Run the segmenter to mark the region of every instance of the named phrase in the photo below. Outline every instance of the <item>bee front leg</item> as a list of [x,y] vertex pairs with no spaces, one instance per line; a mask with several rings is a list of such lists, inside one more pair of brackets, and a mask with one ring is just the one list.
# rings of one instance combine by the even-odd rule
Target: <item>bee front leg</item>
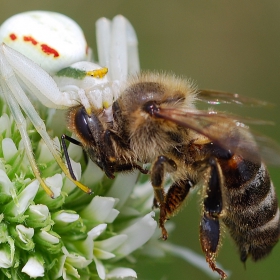
[[203,209],[204,213],[200,225],[200,241],[202,249],[206,257],[206,260],[213,271],[217,271],[220,275],[221,279],[225,279],[227,276],[224,271],[220,269],[216,266],[215,259],[218,252],[220,240],[220,224],[219,219],[223,208],[222,193],[222,174],[219,166],[216,160],[212,158],[210,161],[210,165],[209,178],[205,197],[203,203]]
[[161,228],[162,232],[162,239],[166,240],[168,236],[167,232],[164,226],[164,224],[167,219],[167,212],[165,198],[166,195],[164,189],[164,179],[166,172],[172,172],[176,171],[177,167],[176,163],[171,159],[165,156],[159,156],[155,162],[154,162],[152,167],[151,170],[151,182],[154,189],[154,204],[153,206],[157,208],[158,207],[160,208],[160,212],[159,227]]

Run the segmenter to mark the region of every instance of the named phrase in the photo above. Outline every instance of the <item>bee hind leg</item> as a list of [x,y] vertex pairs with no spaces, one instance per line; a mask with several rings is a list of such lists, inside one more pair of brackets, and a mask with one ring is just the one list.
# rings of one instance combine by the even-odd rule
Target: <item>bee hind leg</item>
[[218,272],[222,279],[228,278],[225,272],[216,266],[215,259],[218,252],[220,241],[220,226],[219,217],[222,211],[222,194],[221,190],[222,184],[222,175],[218,164],[216,159],[210,159],[209,178],[205,197],[203,203],[203,215],[200,224],[200,241],[202,249],[206,257],[206,260],[212,270]]
[[212,270],[217,272],[221,277],[221,279],[226,279],[227,277],[226,273],[221,269],[216,266],[216,262],[215,260],[218,250],[220,235],[220,227],[219,220],[216,220],[204,213],[200,225],[200,239],[201,245],[206,257],[206,260]]

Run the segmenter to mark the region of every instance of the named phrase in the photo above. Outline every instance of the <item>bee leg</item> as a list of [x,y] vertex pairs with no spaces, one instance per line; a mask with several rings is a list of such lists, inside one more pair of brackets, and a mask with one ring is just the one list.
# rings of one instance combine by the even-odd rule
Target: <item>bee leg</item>
[[137,169],[142,173],[145,174],[149,173],[147,169],[144,169],[140,166],[137,164],[129,163],[127,164],[121,164],[116,166],[115,168],[115,172],[120,172],[131,171]]
[[120,148],[125,150],[129,149],[129,145],[118,135],[113,131],[109,129],[106,129],[104,135],[104,140],[106,145],[113,145],[113,140],[119,147]]
[[216,266],[215,259],[217,254],[220,241],[220,228],[219,217],[222,211],[222,194],[221,190],[222,184],[222,178],[220,169],[215,158],[210,158],[210,164],[209,179],[205,197],[203,202],[204,210],[203,208],[204,213],[200,225],[200,241],[202,249],[206,257],[206,261],[208,262],[210,267],[213,271],[217,271],[220,275],[221,279],[225,279],[227,276],[224,271],[220,269]]
[[147,174],[148,170],[142,168],[142,167],[135,163],[122,163],[118,164],[114,148],[113,149],[114,145],[117,149],[125,151],[129,149],[129,147],[127,143],[119,136],[113,131],[112,131],[108,129],[104,131],[104,139],[103,137],[104,146],[106,149],[105,162],[107,162],[109,166],[110,164],[114,164],[114,172],[120,172],[131,171],[137,169],[143,174]]
[[176,182],[172,184],[167,193],[165,197],[164,209],[160,213],[160,227],[164,229],[164,224],[169,218],[175,214],[183,203],[188,194],[190,189],[193,185],[191,181],[187,179],[188,180],[181,180]]
[[167,232],[164,226],[164,224],[167,218],[166,219],[167,213],[165,200],[164,183],[164,179],[166,172],[172,172],[176,171],[177,167],[176,163],[171,159],[167,157],[163,156],[159,156],[155,162],[154,163],[151,169],[151,182],[154,189],[154,207],[158,207],[159,204],[160,212],[159,227],[161,228],[162,232],[162,239],[166,240],[168,236]]
[[[118,135],[113,131],[109,129],[106,129],[104,135],[104,141],[105,145],[108,149],[107,150],[107,157],[112,158],[110,159],[116,160],[115,152],[113,151],[114,143],[117,148],[121,150],[126,151],[129,149],[129,145]],[[137,164],[132,163],[128,163],[126,164],[122,164],[117,166],[115,171],[117,172],[128,171],[136,169],[138,169],[141,173],[146,174],[148,173],[148,170],[144,169],[140,166]]]

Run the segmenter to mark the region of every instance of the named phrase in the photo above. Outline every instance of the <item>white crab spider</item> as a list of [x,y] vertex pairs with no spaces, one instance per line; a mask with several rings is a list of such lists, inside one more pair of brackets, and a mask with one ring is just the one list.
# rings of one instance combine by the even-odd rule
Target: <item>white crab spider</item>
[[[0,92],[10,109],[19,129],[32,170],[42,186],[49,195],[53,196],[52,192],[41,177],[39,170],[33,155],[31,144],[26,128],[26,121],[21,109],[31,121],[66,176],[85,192],[91,192],[91,190],[73,178],[61,157],[53,141],[47,133],[45,125],[27,96],[27,92],[37,97],[41,103],[50,108],[66,109],[81,103],[89,113],[92,107],[99,108],[108,108],[117,97],[119,84],[126,80],[128,74],[133,74],[139,71],[139,65],[136,34],[133,28],[126,18],[118,15],[111,21],[103,17],[96,22],[97,40],[97,47],[99,58],[99,64],[110,69],[106,76],[107,69],[89,61],[88,48],[82,30],[74,21],[67,17],[58,13],[38,11],[33,11],[16,15],[4,22],[0,29],[0,42],[4,42],[0,46]],[[58,71],[68,66],[68,71]]]

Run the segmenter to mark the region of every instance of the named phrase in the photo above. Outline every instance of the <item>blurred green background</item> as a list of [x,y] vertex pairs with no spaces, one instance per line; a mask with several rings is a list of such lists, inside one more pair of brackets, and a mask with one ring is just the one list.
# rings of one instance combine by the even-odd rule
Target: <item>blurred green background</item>
[[[161,1],[157,0],[127,1],[114,0],[92,1],[87,0],[71,1],[60,0],[36,1],[0,0],[0,22],[14,14],[25,11],[38,9],[56,11],[67,15],[77,21],[83,29],[90,45],[94,48],[95,44],[95,20],[103,16],[111,18],[117,14],[122,14],[128,18],[136,29],[139,41],[140,58],[142,69],[171,71],[179,75],[192,78],[200,88],[218,89],[266,100],[279,106],[280,84],[280,2],[275,0],[267,1],[240,1],[210,0],[191,1],[185,0]],[[239,260],[236,247],[226,233],[218,260],[227,269],[232,271],[231,279],[252,279],[256,280],[267,279],[279,279],[280,243],[268,258],[256,264],[248,261],[245,268]],[[139,280],[198,279],[209,279],[203,273],[187,263],[174,257],[154,261],[149,259],[142,260],[136,267]],[[198,237],[198,229],[200,214],[199,197],[192,197],[183,210],[173,219],[177,226],[168,239],[173,243],[188,247],[197,252],[201,253]],[[280,142],[279,121],[279,107],[271,108],[247,108],[237,108],[234,112],[267,120],[274,120],[277,125],[270,127],[262,126],[257,129],[272,138]],[[279,196],[280,192],[280,181],[279,168],[269,168]],[[232,111],[232,107],[223,107],[223,109]]]

